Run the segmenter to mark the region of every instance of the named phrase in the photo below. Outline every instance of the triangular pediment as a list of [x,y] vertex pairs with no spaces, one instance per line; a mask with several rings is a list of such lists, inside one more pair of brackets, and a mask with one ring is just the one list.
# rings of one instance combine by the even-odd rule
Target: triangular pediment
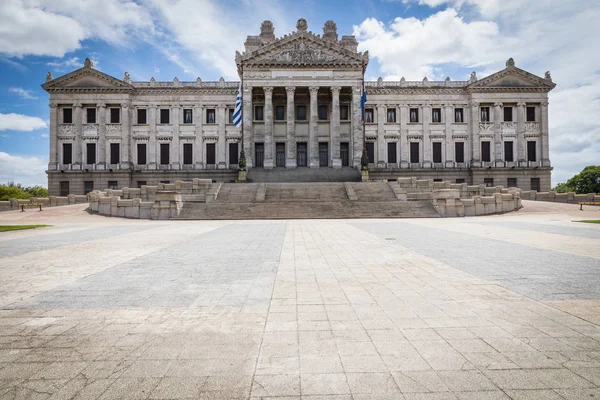
[[68,90],[109,90],[126,91],[134,89],[132,85],[90,67],[84,67],[60,77],[49,81],[41,86],[47,91]]
[[260,66],[288,66],[292,67],[305,66],[362,66],[368,63],[368,53],[356,53],[348,50],[335,42],[325,40],[320,37],[309,32],[297,32],[263,46],[249,54],[245,54],[238,58],[238,63],[241,62],[245,65]]
[[548,91],[553,89],[556,85],[549,79],[542,78],[516,67],[513,65],[508,65],[505,69],[480,80],[471,83],[467,88],[473,91],[482,90],[520,89],[535,89]]

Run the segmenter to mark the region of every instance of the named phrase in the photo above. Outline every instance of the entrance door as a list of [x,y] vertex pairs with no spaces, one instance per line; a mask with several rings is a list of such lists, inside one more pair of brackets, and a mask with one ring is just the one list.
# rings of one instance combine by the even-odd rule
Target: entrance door
[[349,143],[347,142],[343,142],[341,143],[340,144],[340,156],[342,164],[342,167],[348,167],[349,165]]
[[302,167],[306,167],[307,165],[307,144],[308,143],[305,142],[301,143],[297,143],[297,166]]
[[215,143],[207,143],[206,146],[206,164],[209,165],[215,165],[216,163],[216,154]]
[[264,143],[255,143],[255,159],[256,161],[255,166],[261,168],[265,167],[264,166]]
[[69,181],[60,181],[60,196],[61,196],[65,197],[69,195]]
[[285,167],[285,143],[276,143],[276,167]]
[[328,150],[328,143],[319,143],[319,163],[320,167],[327,167],[328,165],[328,157],[329,159]]

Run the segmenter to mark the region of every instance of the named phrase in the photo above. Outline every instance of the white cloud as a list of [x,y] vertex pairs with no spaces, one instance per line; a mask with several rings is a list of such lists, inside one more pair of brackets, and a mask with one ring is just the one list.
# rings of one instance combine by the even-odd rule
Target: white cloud
[[14,182],[19,183],[25,186],[29,186],[38,185],[47,187],[47,178],[45,172],[47,165],[47,159],[42,157],[28,156],[22,156],[12,155],[4,152],[0,152],[0,183]]
[[27,132],[43,128],[47,128],[47,122],[42,119],[38,117],[33,117],[20,114],[11,113],[7,114],[0,113],[0,131],[6,130],[13,131],[22,131]]
[[32,95],[30,90],[26,90],[20,87],[11,87],[7,90],[9,90],[9,92],[14,93],[18,95],[24,99],[36,99],[38,98]]
[[80,61],[78,57],[72,57],[65,59],[51,62],[47,62],[46,65],[51,67],[57,71],[63,71],[65,70],[79,68],[83,66],[83,62]]

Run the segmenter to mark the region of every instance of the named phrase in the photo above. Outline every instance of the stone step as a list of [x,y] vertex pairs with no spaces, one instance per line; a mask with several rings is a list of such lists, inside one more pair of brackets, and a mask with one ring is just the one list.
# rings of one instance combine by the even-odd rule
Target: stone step
[[256,198],[256,194],[261,184],[255,183],[224,183],[219,190],[215,203],[247,203],[254,202]]
[[346,167],[338,169],[334,169],[329,167],[317,168],[298,167],[293,169],[280,167],[271,169],[255,168],[249,169],[247,179],[251,182],[343,182],[347,182],[360,181],[360,172],[356,168]]
[[265,202],[289,202],[293,203],[300,202],[324,202],[347,201],[348,197],[343,183],[266,183],[266,191]]
[[387,182],[366,182],[362,183],[352,183],[348,185],[351,186],[359,201],[368,202],[389,202],[398,200],[393,190]]

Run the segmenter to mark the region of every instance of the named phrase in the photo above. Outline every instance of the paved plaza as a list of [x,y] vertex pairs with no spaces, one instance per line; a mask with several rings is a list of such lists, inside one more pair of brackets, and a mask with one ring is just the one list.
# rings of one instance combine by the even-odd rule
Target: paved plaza
[[449,399],[600,399],[600,225],[574,223],[579,219],[600,219],[600,209],[579,211],[577,205],[525,202],[523,210],[505,215],[451,219],[309,220],[249,221],[153,221],[110,218],[87,214],[83,205],[0,213],[0,224],[46,223],[53,227],[0,234],[0,399],[408,399],[444,400]]

